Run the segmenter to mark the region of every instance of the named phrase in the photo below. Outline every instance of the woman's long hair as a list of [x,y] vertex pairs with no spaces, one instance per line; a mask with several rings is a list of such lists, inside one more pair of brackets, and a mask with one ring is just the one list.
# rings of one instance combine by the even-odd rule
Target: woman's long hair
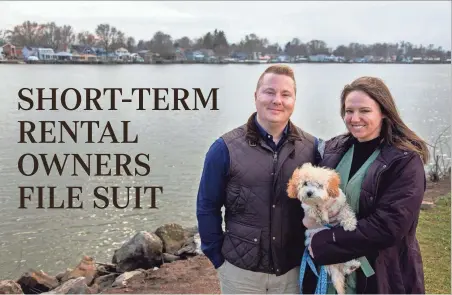
[[429,153],[426,142],[416,135],[402,120],[399,114],[392,96],[389,89],[381,79],[374,77],[360,77],[352,82],[352,83],[345,86],[341,94],[341,115],[343,119],[345,115],[345,100],[348,94],[354,91],[362,91],[379,104],[381,111],[384,116],[381,129],[380,137],[387,143],[403,150],[413,151],[419,154],[425,165],[429,159]]

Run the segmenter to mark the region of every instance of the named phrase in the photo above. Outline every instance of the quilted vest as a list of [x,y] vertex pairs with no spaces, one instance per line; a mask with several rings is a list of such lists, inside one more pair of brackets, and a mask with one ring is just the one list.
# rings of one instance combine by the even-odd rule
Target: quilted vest
[[307,162],[314,163],[315,159],[314,137],[289,122],[289,131],[287,139],[276,154],[261,137],[255,124],[253,114],[249,119],[247,123],[221,136],[228,147],[230,158],[230,166],[228,182],[226,187],[225,210],[225,234],[222,249],[222,253],[227,261],[240,268],[253,271],[281,275],[300,264],[304,248],[304,228],[301,222],[304,216],[300,201],[287,196],[287,184],[295,169]]

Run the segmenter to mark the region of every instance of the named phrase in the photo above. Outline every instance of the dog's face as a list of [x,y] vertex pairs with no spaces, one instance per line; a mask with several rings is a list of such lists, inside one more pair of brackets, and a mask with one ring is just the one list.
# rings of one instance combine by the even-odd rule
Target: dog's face
[[335,198],[339,196],[339,189],[340,179],[338,174],[334,171],[330,169],[319,167],[313,167],[310,163],[306,163],[301,168],[297,168],[289,181],[287,190],[289,198],[298,198],[303,203],[311,206],[314,205],[318,205],[332,198]]

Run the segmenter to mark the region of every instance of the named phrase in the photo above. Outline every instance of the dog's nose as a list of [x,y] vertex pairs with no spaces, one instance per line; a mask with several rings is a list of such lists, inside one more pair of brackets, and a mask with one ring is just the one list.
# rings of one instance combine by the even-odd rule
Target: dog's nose
[[307,194],[308,197],[311,197],[313,193],[312,191],[308,191]]

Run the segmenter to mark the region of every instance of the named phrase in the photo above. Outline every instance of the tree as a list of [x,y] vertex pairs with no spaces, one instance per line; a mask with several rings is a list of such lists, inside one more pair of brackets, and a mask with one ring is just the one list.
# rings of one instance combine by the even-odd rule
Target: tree
[[134,52],[136,48],[136,42],[134,38],[132,37],[128,37],[126,43],[127,50],[130,52]]
[[193,46],[193,42],[191,41],[189,37],[185,36],[181,38],[176,40],[176,41],[174,42],[176,47],[176,43],[178,47],[186,49],[191,48]]
[[7,32],[4,30],[0,30],[0,46],[2,46],[7,43]]
[[309,52],[309,54],[313,55],[320,54],[329,54],[329,49],[328,51],[327,45],[324,41],[320,40],[312,40],[306,44]]
[[213,49],[215,53],[216,54],[220,56],[227,56],[229,52],[229,44],[225,35],[224,31],[215,29],[213,36]]
[[108,24],[99,24],[97,27],[95,32],[99,39],[99,44],[105,49],[107,53],[111,50],[112,50],[112,45],[114,44],[116,46],[122,41],[121,38],[123,39],[124,38],[124,34],[116,29],[116,27],[112,27]]
[[125,34],[121,31],[117,31],[117,33],[115,37],[114,37],[112,41],[111,48],[113,50],[115,50],[122,47],[126,47],[127,46],[126,43],[127,42],[126,39]]
[[60,27],[53,22],[44,25],[44,28],[42,38],[39,43],[40,45],[54,49],[55,51],[60,50],[66,49],[69,45],[75,41],[75,35],[71,26],[69,25],[65,25]]
[[214,41],[212,34],[209,31],[203,38],[203,48],[208,49],[213,49]]
[[35,47],[41,45],[41,39],[43,35],[44,26],[37,23],[37,22],[26,21],[21,24],[14,27],[13,30],[7,30],[8,38],[11,43],[17,46],[30,46]]
[[243,51],[249,54],[251,54],[254,52],[264,52],[269,43],[268,39],[265,38],[261,39],[255,34],[254,33],[247,35],[246,35],[244,39],[241,40],[239,46],[241,51]]
[[60,32],[61,44],[63,47],[69,47],[69,45],[75,42],[75,34],[72,27],[69,25],[64,25],[64,26],[59,28]]
[[85,31],[77,34],[77,40],[78,44],[82,45],[91,46],[95,46],[96,40],[96,39],[95,35],[87,31]]
[[160,31],[159,31],[154,34],[154,35],[150,43],[150,49],[152,52],[160,54],[162,56],[170,56],[173,52],[173,44],[171,36]]
[[351,55],[348,48],[347,47],[343,45],[339,45],[333,52],[333,53],[335,56],[339,56],[347,58],[350,58],[351,56]]

